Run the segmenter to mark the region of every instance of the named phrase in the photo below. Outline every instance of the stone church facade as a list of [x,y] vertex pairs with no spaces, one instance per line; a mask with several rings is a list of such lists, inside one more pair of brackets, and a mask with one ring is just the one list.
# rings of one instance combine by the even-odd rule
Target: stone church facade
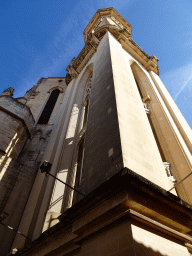
[[[172,256],[191,255],[192,249],[192,174],[192,156],[192,133],[190,128],[166,89],[159,77],[158,59],[154,55],[150,56],[132,40],[132,26],[113,8],[99,9],[84,31],[85,46],[76,58],[73,58],[68,67],[66,77],[55,77],[43,78],[21,98],[13,99],[13,88],[7,88],[0,97],[0,209],[0,216],[8,215],[1,221],[0,232],[1,255],[10,255],[12,249],[16,248],[17,255],[69,255],[74,256],[97,255],[167,255]],[[79,193],[50,176],[40,172],[39,168],[44,159],[52,164],[50,173],[81,193]]]

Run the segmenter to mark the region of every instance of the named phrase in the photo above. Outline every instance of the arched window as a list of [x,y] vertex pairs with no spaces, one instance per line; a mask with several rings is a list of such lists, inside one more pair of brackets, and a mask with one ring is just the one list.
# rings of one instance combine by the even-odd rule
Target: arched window
[[[161,156],[163,162],[166,162],[165,156],[159,140],[154,126],[151,118],[149,114],[150,112],[146,111],[148,120],[150,124],[155,140]],[[144,97],[144,92],[143,94],[141,83],[137,74],[138,68],[135,63],[131,65],[131,69],[137,86],[137,88],[138,89],[142,102]],[[146,107],[146,110],[148,110],[148,107]],[[145,108],[145,104],[144,102],[144,106]]]
[[80,139],[78,147],[77,160],[77,169],[76,182],[76,186],[80,185],[82,173],[83,164],[84,152],[84,148],[85,134],[87,121],[88,117],[89,105],[90,96],[91,92],[92,74],[93,73],[91,73],[85,86],[85,92],[83,105],[82,122],[82,128],[79,134]]
[[56,90],[53,90],[48,100],[40,117],[38,121],[38,124],[47,124],[49,120],[53,110],[56,102],[58,98],[60,91],[59,89],[54,89]]

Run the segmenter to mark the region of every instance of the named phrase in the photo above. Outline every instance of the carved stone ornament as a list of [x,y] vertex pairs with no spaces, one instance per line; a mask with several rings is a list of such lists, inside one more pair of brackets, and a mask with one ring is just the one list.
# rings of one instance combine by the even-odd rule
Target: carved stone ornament
[[72,78],[76,77],[78,74],[75,70],[73,66],[74,60],[75,62],[75,56],[71,61],[70,63],[66,69],[71,77]]
[[99,40],[94,34],[93,30],[88,36],[88,40],[93,47],[97,47],[98,46],[100,41]]
[[150,114],[150,111],[148,103],[144,102],[143,103],[143,104],[146,114]]
[[[131,36],[132,34],[131,30],[132,28],[130,24],[119,14],[115,10],[114,8],[105,8],[107,9],[98,10],[97,12],[84,31],[85,45],[82,50],[77,57],[72,59],[66,70],[68,71],[66,75],[66,84],[68,85],[83,69],[95,53],[100,42],[108,30],[116,39],[118,39],[125,50],[130,54],[130,50],[135,53],[134,58],[139,61],[141,57],[143,60],[143,65],[146,69],[154,72],[159,75],[159,68],[157,64],[158,60],[154,55],[150,56],[139,47],[133,40]],[[103,21],[105,18],[106,22]]]
[[10,87],[8,88],[2,92],[2,96],[11,96],[12,98],[14,90],[12,87]]
[[67,75],[66,76],[66,84],[69,84],[70,81],[75,78],[78,74],[78,72],[74,69],[73,65],[76,59],[75,56],[71,61],[67,68],[66,67],[66,71],[68,71]]
[[167,162],[163,162],[167,175],[172,182],[175,183],[177,181],[175,177],[172,175],[171,170],[171,164]]
[[147,102],[151,100],[150,96],[148,94],[142,98],[143,103]]
[[86,90],[87,94],[90,94],[91,90],[92,77],[92,73],[88,80],[86,86]]
[[37,92],[35,91],[37,87],[38,86],[34,86],[29,90],[27,91],[24,97],[25,99],[29,100],[30,99],[34,99],[40,92],[39,91]]

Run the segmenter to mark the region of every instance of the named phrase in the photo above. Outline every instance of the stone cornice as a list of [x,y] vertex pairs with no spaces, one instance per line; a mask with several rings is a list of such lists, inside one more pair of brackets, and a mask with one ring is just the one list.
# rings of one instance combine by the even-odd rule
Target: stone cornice
[[[68,72],[66,76],[66,82],[67,84],[79,74],[83,69],[94,54],[95,53],[100,42],[108,30],[119,42],[120,42],[123,48],[141,64],[142,64],[144,68],[148,71],[152,71],[159,75],[158,59],[154,55],[150,56],[137,45],[133,40],[131,36],[132,32],[131,31],[131,25],[113,8],[102,9],[98,10],[84,31],[85,46],[84,47],[77,57],[72,60],[70,64],[66,69]],[[112,24],[107,23],[101,26],[102,19],[106,17],[110,19]]]
[[8,114],[13,116],[23,122],[27,129],[27,131],[29,132],[30,136],[32,131],[35,123],[33,116],[29,107],[20,102],[16,99],[13,98],[9,96],[0,96],[0,109]]
[[104,9],[99,9],[93,17],[86,28],[83,33],[84,35],[85,43],[87,40],[88,36],[92,30],[96,30],[95,29],[100,22],[100,19],[104,17],[111,17],[114,22],[115,22],[118,27],[122,29],[125,28],[129,33],[131,36],[131,31],[132,27],[131,26],[114,8],[106,8]]
[[[145,223],[152,228],[179,240],[188,247],[192,245],[191,226],[192,206],[188,204],[176,196],[166,191],[143,177],[128,169],[129,168],[125,168],[93,191],[70,208],[59,217],[60,222],[46,231],[37,239],[32,242],[28,248],[24,248],[18,255],[31,255],[35,252],[43,256],[46,250],[47,255],[52,255],[62,249],[62,255],[66,255],[70,251],[75,250],[74,245],[81,246],[81,242],[105,227],[109,226],[116,221],[125,219],[128,215],[130,219],[137,219],[140,223]],[[71,242],[70,246],[63,250],[63,245]],[[59,243],[58,244],[58,239],[62,239]],[[67,236],[63,239],[63,234]]]

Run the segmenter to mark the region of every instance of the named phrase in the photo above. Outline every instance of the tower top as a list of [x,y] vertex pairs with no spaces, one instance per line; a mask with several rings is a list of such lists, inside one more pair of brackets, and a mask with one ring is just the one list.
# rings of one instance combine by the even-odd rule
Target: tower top
[[99,44],[102,39],[106,33],[106,32],[110,32],[128,53],[134,58],[148,71],[152,71],[159,75],[158,59],[154,55],[150,56],[144,51],[133,41],[132,36],[132,27],[113,7],[109,8],[99,9],[95,14],[85,29],[83,33],[84,35],[85,45],[84,47],[77,57],[72,59],[72,60],[66,69],[68,72],[66,76],[66,82],[67,84],[79,74],[86,65],[96,51]]
[[104,33],[105,35],[106,30],[110,31],[111,30],[117,37],[121,33],[122,33],[127,37],[131,37],[132,33],[132,26],[118,13],[115,9],[111,7],[112,8],[99,9],[95,14],[84,31],[84,39],[86,43],[88,38],[91,34],[95,34],[96,37],[101,37]]

